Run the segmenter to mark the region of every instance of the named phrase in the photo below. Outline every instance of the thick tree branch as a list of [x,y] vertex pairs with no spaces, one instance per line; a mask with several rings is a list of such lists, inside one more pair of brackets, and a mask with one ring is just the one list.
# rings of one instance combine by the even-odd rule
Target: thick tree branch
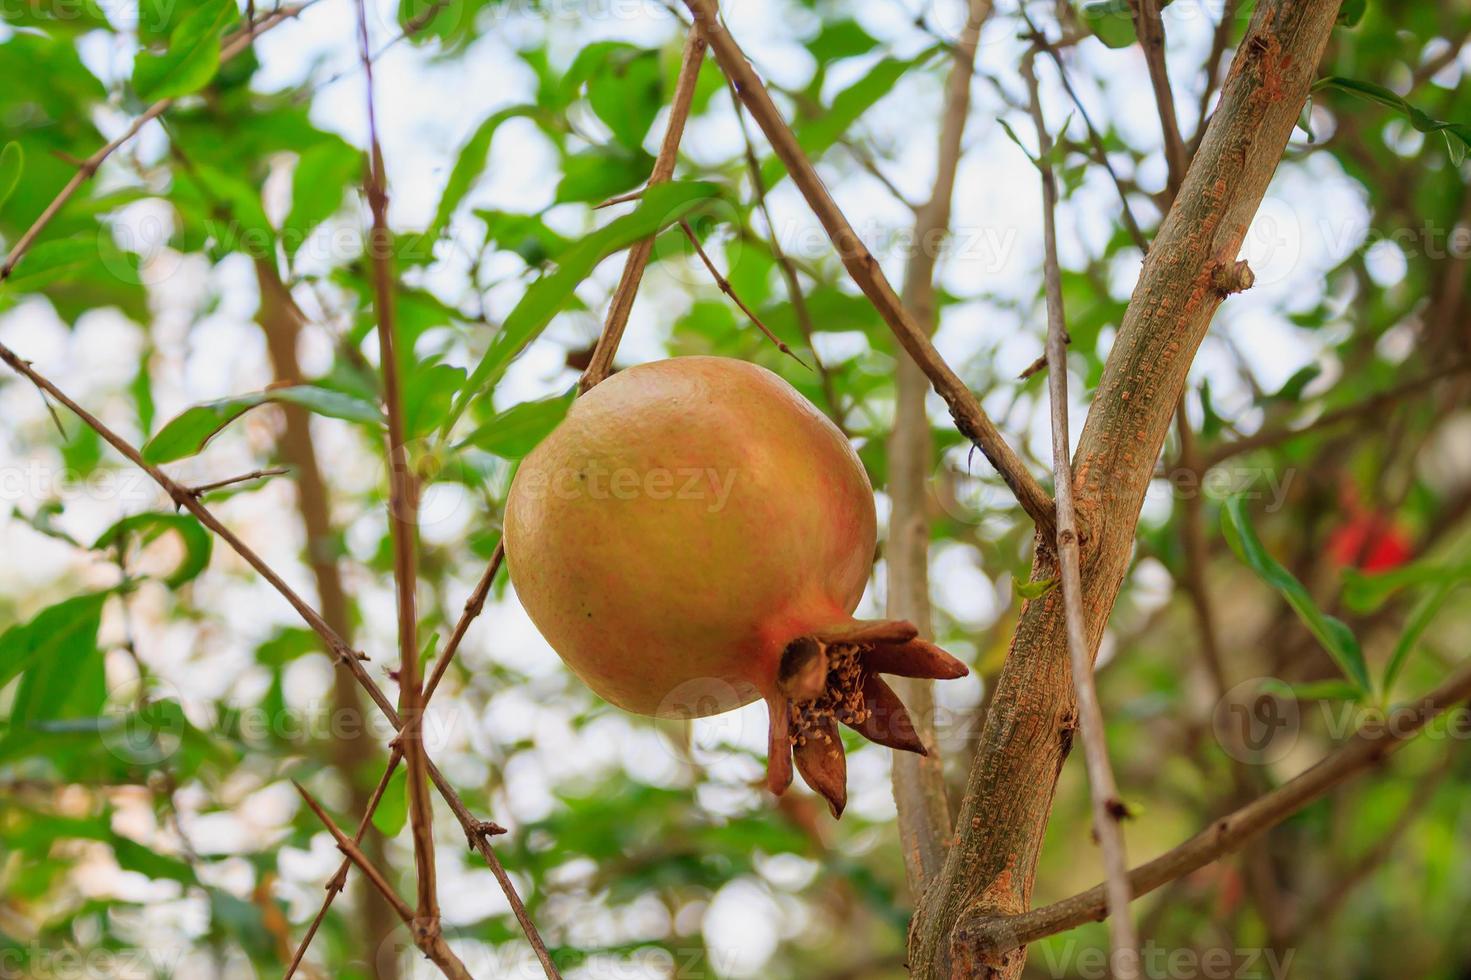
[[1115,777],[1108,757],[1105,727],[1094,678],[1092,649],[1087,638],[1079,549],[1079,531],[1074,501],[1070,453],[1066,327],[1056,228],[1057,182],[1050,160],[1052,140],[1046,126],[1034,65],[1034,51],[1025,57],[1020,68],[1028,87],[1030,112],[1038,140],[1038,165],[1042,185],[1044,240],[1044,277],[1048,326],[1046,347],[1057,522],[1056,548],[1066,632],[1066,643],[1091,794],[1094,832],[1102,849],[1107,877],[1112,972],[1115,980],[1133,980],[1139,975],[1138,940],[1129,912],[1128,864],[1121,823],[1127,814],[1118,794]]
[[[136,118],[123,132],[80,163],[74,175],[16,242],[0,266],[0,283],[7,279],[43,230],[83,184],[91,178],[110,155],[135,136],[148,122],[164,113],[174,104],[175,99],[167,98],[155,102]],[[249,49],[255,37],[298,15],[317,0],[307,0],[300,4],[284,7],[252,23],[240,31],[222,39],[219,60],[222,65]]]
[[685,0],[726,74],[825,229],[846,269],[950,408],[959,430],[982,451],[1044,534],[1053,533],[1052,499],[1001,435],[972,392],[940,356],[922,328],[907,311],[880,266],[836,204],[761,81],[736,42],[720,22],[714,0]]
[[[604,327],[579,385],[579,390],[585,392],[606,378],[612,371],[613,358],[626,327],[655,239],[651,237],[632,245],[627,254],[622,276],[611,301]],[[690,111],[707,43],[697,27],[692,27],[687,34],[665,133],[646,187],[669,181],[673,174],[683,133]]]
[[[928,566],[930,529],[928,482],[933,465],[932,437],[925,401],[930,387],[922,370],[906,352],[898,353],[895,416],[889,443],[889,494],[892,503],[886,551],[888,617],[913,622],[925,637],[932,635]],[[971,100],[971,85],[980,30],[992,9],[991,0],[966,0],[966,23],[954,47],[941,110],[936,172],[928,200],[917,208],[901,299],[911,318],[929,335],[935,330],[937,317],[934,283],[942,236],[948,232],[956,177]],[[942,865],[954,823],[935,734],[933,682],[925,679],[892,678],[892,682],[930,754],[893,753],[892,782],[900,837],[911,894],[917,899]]]
[[[1076,508],[1085,537],[1081,547],[1088,647],[1095,652],[1131,559],[1139,511],[1195,352],[1223,295],[1215,283],[1218,270],[1233,265],[1245,233],[1286,145],[1336,17],[1337,3],[1269,0],[1257,4],[1252,26],[1233,63],[1217,114],[1147,257],[1084,425],[1074,463]],[[962,830],[940,876],[921,902],[911,934],[910,961],[915,977],[931,980],[959,975],[1017,976],[1025,957],[1014,949],[991,956],[972,944],[952,945],[952,931],[961,919],[1021,913],[1027,908],[1058,774],[1069,750],[1076,712],[1068,675],[1067,634],[1060,595],[1055,591],[1025,605],[986,723],[957,825]],[[1056,576],[1055,558],[1039,550],[1032,573],[1034,581]]]
[[[1464,663],[1446,682],[1414,703],[1390,713],[1386,720],[1366,722],[1344,745],[1289,782],[1212,823],[1209,827],[1170,851],[1132,870],[1129,877],[1135,899],[1231,852],[1256,835],[1289,817],[1348,779],[1380,766],[1389,756],[1441,714],[1452,709],[1467,711],[1466,702],[1471,696],[1471,663]],[[958,940],[978,950],[990,949],[994,955],[1003,946],[1010,948],[1089,922],[1102,920],[1106,913],[1105,889],[1101,884],[1055,904],[1013,916],[972,918],[962,924]]]

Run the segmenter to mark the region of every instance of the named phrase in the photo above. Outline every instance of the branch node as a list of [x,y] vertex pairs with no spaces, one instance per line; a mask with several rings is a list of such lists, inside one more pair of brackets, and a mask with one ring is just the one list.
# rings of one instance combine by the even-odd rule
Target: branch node
[[1219,295],[1225,296],[1251,288],[1255,281],[1255,277],[1246,260],[1239,260],[1231,264],[1221,264],[1216,266],[1212,274],[1212,285]]

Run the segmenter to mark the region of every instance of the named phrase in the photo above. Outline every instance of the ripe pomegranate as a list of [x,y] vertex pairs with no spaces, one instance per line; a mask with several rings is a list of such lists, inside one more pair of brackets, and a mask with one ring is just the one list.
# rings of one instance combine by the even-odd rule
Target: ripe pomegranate
[[509,493],[505,517],[506,557],[517,592],[534,623],[572,671],[607,701],[645,715],[694,717],[720,713],[764,697],[770,722],[767,784],[778,795],[791,783],[793,757],[806,782],[840,815],[846,801],[846,766],[837,726],[841,722],[879,744],[925,754],[903,705],[879,673],[942,679],[963,676],[967,668],[902,621],[860,621],[853,618],[875,554],[876,521],[872,491],[860,461],[842,433],[787,383],[760,366],[720,357],[684,357],[637,366],[614,375],[577,400],[560,426],[522,462]]

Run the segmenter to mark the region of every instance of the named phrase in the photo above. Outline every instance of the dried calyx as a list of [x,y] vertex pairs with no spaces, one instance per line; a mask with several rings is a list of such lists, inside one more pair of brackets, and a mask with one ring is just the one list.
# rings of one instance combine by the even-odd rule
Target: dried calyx
[[767,780],[772,793],[781,794],[791,782],[793,758],[807,785],[826,799],[835,817],[840,815],[846,803],[846,763],[837,725],[841,724],[882,745],[926,755],[927,751],[900,699],[879,674],[949,680],[967,675],[966,666],[937,646],[918,638],[918,630],[905,620],[852,621],[798,637],[783,649],[777,677],[778,694],[767,699],[770,722]]

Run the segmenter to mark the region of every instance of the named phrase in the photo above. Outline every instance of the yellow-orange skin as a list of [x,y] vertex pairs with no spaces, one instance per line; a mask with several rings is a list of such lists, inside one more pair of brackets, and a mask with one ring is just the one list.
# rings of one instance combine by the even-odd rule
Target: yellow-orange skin
[[780,652],[794,637],[847,621],[864,590],[876,543],[873,492],[859,459],[842,433],[796,390],[772,372],[746,362],[719,357],[685,357],[645,364],[617,373],[576,400],[563,423],[524,460],[510,489],[505,516],[506,556],[514,586],[531,619],[573,672],[600,696],[630,712],[690,716],[718,713],[775,693]]

